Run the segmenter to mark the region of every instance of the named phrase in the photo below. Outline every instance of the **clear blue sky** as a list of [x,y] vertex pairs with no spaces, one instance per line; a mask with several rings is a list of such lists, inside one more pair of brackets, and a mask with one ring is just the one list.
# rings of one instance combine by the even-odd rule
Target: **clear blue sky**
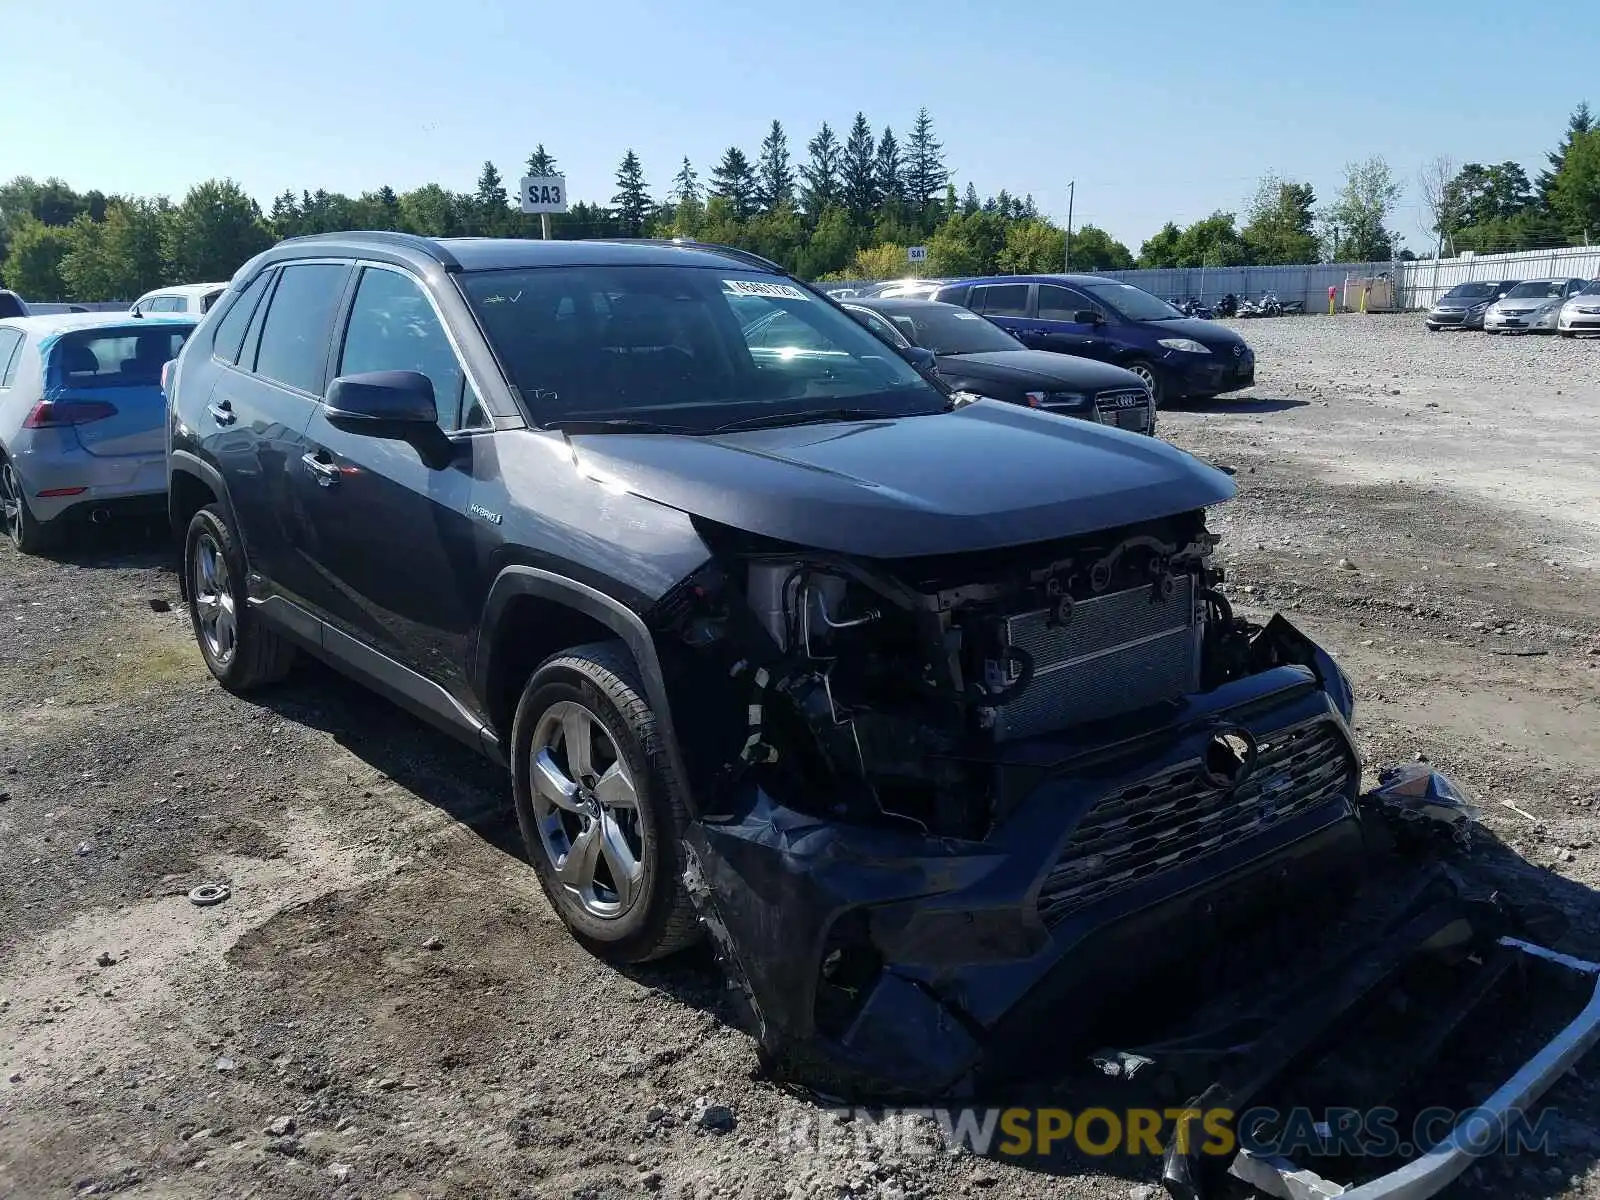
[[[917,3],[596,0],[562,3],[488,0],[221,0],[173,6],[94,0],[11,0],[3,6],[8,105],[0,140],[0,177],[60,175],[76,188],[179,196],[198,179],[231,175],[265,205],[284,187],[358,192],[386,183],[401,191],[431,181],[470,191],[486,158],[514,182],[536,141],[555,153],[575,198],[608,201],[622,151],[634,147],[658,196],[686,154],[704,174],[730,143],[753,155],[772,118],[782,120],[797,157],[824,118],[842,135],[857,109],[903,134],[920,105],[928,105],[959,185],[1032,194],[1046,213],[1065,219],[1068,179],[1077,178],[1076,223],[1098,223],[1134,249],[1166,219],[1193,220],[1219,207],[1237,210],[1266,171],[1308,181],[1327,199],[1346,160],[1380,152],[1408,186],[1396,224],[1420,250],[1415,174],[1422,161],[1445,152],[1459,161],[1522,161],[1534,175],[1578,100],[1599,101],[1600,27],[1591,4],[1570,0],[1510,4],[1485,0],[1366,2],[1101,0],[921,0]],[[1506,80],[1500,95],[1481,81]]]

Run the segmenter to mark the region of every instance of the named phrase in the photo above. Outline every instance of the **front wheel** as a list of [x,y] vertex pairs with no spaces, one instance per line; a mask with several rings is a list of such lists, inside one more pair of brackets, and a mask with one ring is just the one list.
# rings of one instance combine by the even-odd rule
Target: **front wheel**
[[1142,360],[1136,360],[1126,365],[1126,369],[1140,377],[1151,394],[1155,407],[1160,408],[1165,398],[1158,376],[1150,364]]
[[604,642],[575,647],[544,662],[526,683],[514,717],[511,740],[514,806],[527,852],[550,903],[575,937],[592,952],[614,962],[637,962],[659,958],[691,944],[700,930],[683,881],[682,838],[688,824],[687,809],[657,733],[655,719],[633,660],[620,643]]
[[28,505],[22,480],[9,460],[0,454],[0,520],[4,525],[4,531],[18,552],[30,555],[40,554],[58,543],[57,531],[53,524],[42,523],[33,514]]

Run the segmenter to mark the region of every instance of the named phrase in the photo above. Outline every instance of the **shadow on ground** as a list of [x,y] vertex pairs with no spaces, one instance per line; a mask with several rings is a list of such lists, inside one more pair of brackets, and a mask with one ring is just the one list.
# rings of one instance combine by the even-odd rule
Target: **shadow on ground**
[[1310,402],[1305,400],[1279,397],[1225,396],[1205,398],[1182,398],[1163,402],[1163,408],[1175,411],[1255,415],[1277,413],[1307,406]]

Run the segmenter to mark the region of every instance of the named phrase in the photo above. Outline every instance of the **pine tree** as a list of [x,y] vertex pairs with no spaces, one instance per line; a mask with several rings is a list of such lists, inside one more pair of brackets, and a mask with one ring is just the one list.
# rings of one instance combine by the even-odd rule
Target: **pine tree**
[[877,190],[882,202],[887,204],[905,200],[904,178],[905,164],[892,128],[887,125],[878,142],[876,154],[876,180]]
[[274,234],[281,239],[297,236],[302,230],[302,221],[301,210],[292,191],[286,189],[283,193],[275,198],[270,214],[269,219]]
[[699,206],[702,202],[702,193],[697,173],[686,155],[683,160],[679,171],[674,177],[670,194],[672,201],[679,205],[687,204]]
[[616,176],[617,194],[610,200],[623,237],[640,237],[653,208],[643,176],[641,162],[630,147],[620,163]]
[[841,197],[839,176],[841,151],[838,139],[825,121],[818,132],[806,145],[811,159],[799,169],[802,180],[802,207],[813,219],[818,218],[826,207],[838,203]]
[[1540,172],[1535,184],[1541,206],[1549,211],[1551,191],[1575,139],[1597,127],[1587,102],[1583,102],[1570,114],[1568,127],[1563,141],[1558,149],[1547,153],[1548,169]]
[[541,141],[526,162],[526,175],[536,177],[544,177],[557,174],[556,159],[548,153]]
[[756,199],[763,211],[774,212],[781,206],[792,203],[796,177],[791,166],[787,138],[780,121],[774,120],[766,137],[763,141],[756,169],[757,186]]
[[507,191],[500,174],[492,162],[486,160],[477,182],[477,186],[473,201],[477,227],[476,232],[484,236],[497,236],[503,232],[509,216]]
[[968,182],[962,204],[963,215],[970,216],[980,211],[982,206],[979,196],[973,183]]
[[920,109],[908,142],[905,169],[907,198],[919,214],[926,214],[949,180],[949,173],[944,162],[942,144],[934,138],[931,116],[925,107]]
[[744,153],[737,146],[730,146],[711,174],[711,195],[726,197],[733,216],[737,220],[746,220],[753,210],[756,188],[755,175]]
[[880,201],[876,168],[876,147],[871,128],[862,112],[857,112],[843,150],[841,167],[842,189],[845,204],[857,225],[865,225]]

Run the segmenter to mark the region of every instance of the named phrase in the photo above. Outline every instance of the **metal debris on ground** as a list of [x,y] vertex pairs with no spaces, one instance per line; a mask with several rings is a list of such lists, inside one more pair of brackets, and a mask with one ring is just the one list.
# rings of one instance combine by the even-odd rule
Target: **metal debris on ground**
[[219,884],[207,884],[196,887],[188,892],[188,898],[192,904],[202,907],[217,905],[227,900],[231,895],[231,890],[227,885]]

